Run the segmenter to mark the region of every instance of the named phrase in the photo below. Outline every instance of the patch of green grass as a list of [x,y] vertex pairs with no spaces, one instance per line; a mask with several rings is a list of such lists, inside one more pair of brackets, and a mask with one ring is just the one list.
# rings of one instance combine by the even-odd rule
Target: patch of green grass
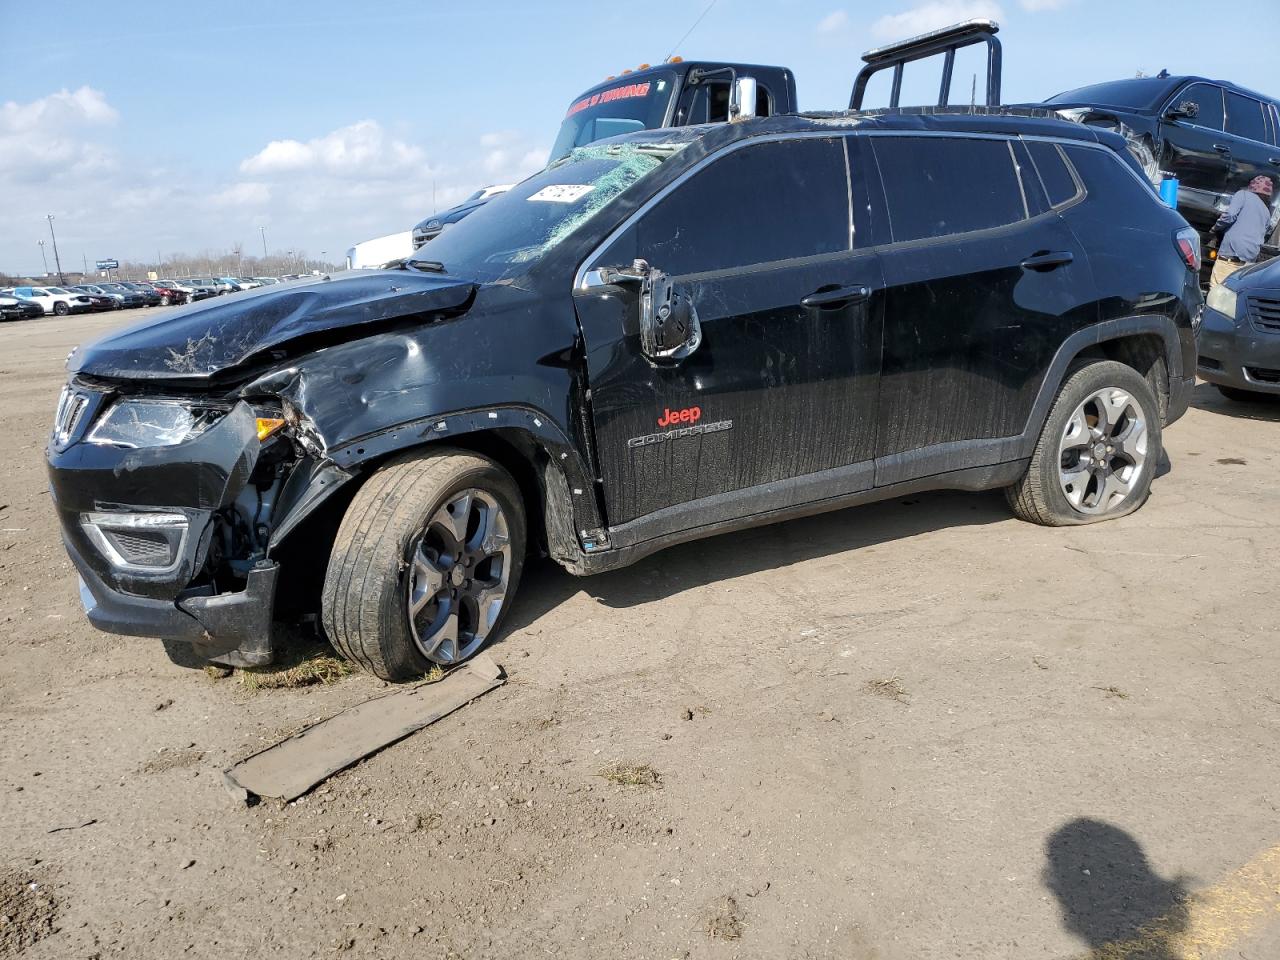
[[661,778],[659,772],[647,764],[633,764],[613,763],[602,770],[599,775],[611,783],[623,786],[659,786]]
[[240,682],[246,690],[255,691],[277,689],[291,689],[315,685],[331,685],[352,674],[353,670],[350,664],[345,661],[329,655],[321,655],[301,662],[293,666],[281,669],[253,669],[239,671]]

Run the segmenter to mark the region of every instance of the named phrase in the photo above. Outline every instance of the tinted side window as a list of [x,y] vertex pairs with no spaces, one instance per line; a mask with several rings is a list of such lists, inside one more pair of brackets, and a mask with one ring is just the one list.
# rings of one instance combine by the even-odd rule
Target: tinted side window
[[850,209],[844,145],[840,138],[808,138],[769,142],[732,151],[696,173],[641,217],[635,229],[636,255],[671,275],[699,273],[849,250],[851,244]]
[[1142,219],[1130,211],[1139,203],[1152,204],[1154,192],[1136,176],[1122,159],[1109,150],[1068,145],[1064,147],[1065,153],[1083,182],[1090,202],[1087,206],[1097,211],[1103,211],[1116,222],[1126,222],[1125,217],[1137,217],[1133,223],[1140,223]]
[[1233,135],[1265,143],[1268,139],[1262,103],[1252,98],[1227,91],[1226,96],[1227,113],[1226,130]]
[[1038,141],[1025,141],[1025,146],[1030,153],[1051,206],[1057,206],[1065,203],[1074,198],[1079,190],[1060,148],[1055,144]]
[[974,139],[900,136],[871,137],[884,186],[894,241],[900,242],[980,230],[1021,221],[1027,217],[1026,208],[1009,143],[1002,139]]
[[1223,93],[1222,88],[1210,84],[1196,83],[1184,89],[1175,96],[1172,105],[1178,107],[1185,103],[1195,103],[1199,110],[1195,117],[1182,118],[1187,122],[1198,126],[1222,131],[1224,123]]
[[[697,84],[681,95],[681,106],[676,125],[690,125],[728,121],[731,95],[731,84],[727,81],[711,81]],[[762,117],[771,115],[771,96],[764,84],[757,84],[756,115]]]

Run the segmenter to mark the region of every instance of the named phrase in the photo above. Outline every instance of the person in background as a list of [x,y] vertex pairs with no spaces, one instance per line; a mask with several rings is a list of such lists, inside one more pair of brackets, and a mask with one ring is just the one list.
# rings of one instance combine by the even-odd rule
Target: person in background
[[1215,224],[1215,231],[1225,230],[1211,277],[1211,287],[1221,284],[1235,271],[1257,260],[1271,215],[1270,204],[1274,185],[1269,177],[1260,175],[1252,179],[1247,188],[1237,191],[1233,196],[1228,209]]

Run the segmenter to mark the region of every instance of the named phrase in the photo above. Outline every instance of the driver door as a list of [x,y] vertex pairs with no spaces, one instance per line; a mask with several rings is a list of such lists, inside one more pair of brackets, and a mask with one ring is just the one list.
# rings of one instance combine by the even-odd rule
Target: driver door
[[626,267],[639,259],[671,279],[673,291],[693,305],[701,335],[695,350],[678,360],[653,358],[642,347],[640,292],[635,284],[598,284],[575,291],[575,303],[586,346],[592,426],[611,538],[615,547],[868,488],[872,483],[879,370],[883,287],[878,256],[858,247],[855,219],[867,204],[850,202],[849,160],[843,136],[758,140],[712,157],[635,215],[620,234],[584,264],[585,269]]

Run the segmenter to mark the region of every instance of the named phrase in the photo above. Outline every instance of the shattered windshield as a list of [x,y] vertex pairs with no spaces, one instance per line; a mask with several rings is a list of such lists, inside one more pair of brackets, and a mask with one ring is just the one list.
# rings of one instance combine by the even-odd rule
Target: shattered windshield
[[416,261],[427,267],[483,281],[495,281],[521,270],[568,237],[616,197],[657,167],[662,161],[684,147],[684,143],[630,143],[595,144],[574,150],[570,155],[490,201],[450,229],[421,247],[407,263],[412,268]]

